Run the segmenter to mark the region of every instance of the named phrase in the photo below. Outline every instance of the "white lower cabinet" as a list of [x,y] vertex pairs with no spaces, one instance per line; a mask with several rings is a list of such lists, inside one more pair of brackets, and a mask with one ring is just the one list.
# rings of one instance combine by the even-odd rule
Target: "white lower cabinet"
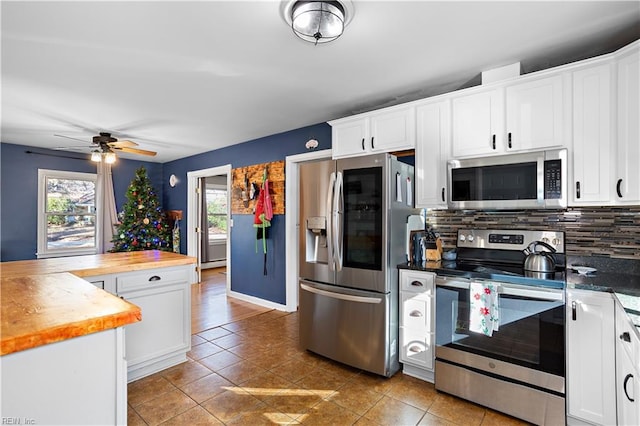
[[616,425],[616,404],[614,314],[614,300],[610,293],[571,289],[567,289],[566,346],[566,378],[567,424]]
[[0,357],[0,368],[2,375],[0,398],[2,424],[25,425],[127,425],[127,395],[125,349],[123,327],[118,327],[24,350]]
[[406,270],[400,270],[400,361],[403,365],[403,373],[431,382],[434,382],[434,357],[435,353],[434,346],[435,341],[434,334],[434,315],[435,273]]
[[149,269],[134,272],[120,273],[86,278],[86,280],[114,293],[141,308],[142,321],[125,326],[127,372],[127,380],[130,382],[162,370],[187,360],[186,355],[191,346],[191,310],[189,277],[190,265]]
[[640,425],[640,339],[626,313],[622,307],[616,304],[616,325],[615,329],[616,341],[616,380],[618,425],[635,426]]

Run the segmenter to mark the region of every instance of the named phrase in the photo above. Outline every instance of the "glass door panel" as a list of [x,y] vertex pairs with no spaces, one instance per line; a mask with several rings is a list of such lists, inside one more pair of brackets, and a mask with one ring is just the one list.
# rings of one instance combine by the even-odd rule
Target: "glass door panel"
[[344,267],[374,270],[382,270],[383,238],[383,183],[381,166],[369,168],[344,170],[343,174],[344,184],[343,233]]

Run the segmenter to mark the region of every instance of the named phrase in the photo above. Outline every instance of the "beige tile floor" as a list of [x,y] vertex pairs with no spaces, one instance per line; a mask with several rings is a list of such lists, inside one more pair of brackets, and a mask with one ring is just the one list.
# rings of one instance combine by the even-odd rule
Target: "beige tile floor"
[[298,348],[298,313],[289,314],[246,304],[229,309],[234,300],[224,297],[224,275],[214,270],[203,277],[203,282],[193,286],[192,293],[208,294],[208,300],[193,298],[195,324],[214,324],[207,317],[211,311],[223,323],[206,329],[195,328],[187,362],[131,383],[128,387],[128,425],[253,425],[276,424],[336,425],[522,425],[526,423],[454,397],[436,391],[432,384],[399,373],[387,379],[348,367],[302,350]]

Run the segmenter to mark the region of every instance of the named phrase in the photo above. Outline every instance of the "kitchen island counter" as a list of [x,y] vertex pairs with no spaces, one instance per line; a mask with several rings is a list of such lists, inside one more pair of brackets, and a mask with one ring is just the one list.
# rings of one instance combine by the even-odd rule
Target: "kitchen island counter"
[[84,335],[127,325],[141,320],[141,312],[139,307],[99,289],[82,279],[69,273],[54,273],[45,275],[2,276],[0,291],[2,292],[0,333],[1,337],[1,347],[0,356]]
[[33,275],[40,275],[63,272],[69,272],[81,278],[99,275],[134,271],[157,268],[186,265],[195,263],[195,258],[175,253],[155,250],[109,253],[90,255],[7,262],[0,263],[0,272],[3,278],[16,276]]

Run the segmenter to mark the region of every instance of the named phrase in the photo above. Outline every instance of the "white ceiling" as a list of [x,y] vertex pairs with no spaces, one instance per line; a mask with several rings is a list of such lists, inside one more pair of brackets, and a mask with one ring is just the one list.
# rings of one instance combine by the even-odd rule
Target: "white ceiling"
[[640,38],[640,1],[437,2],[433,1],[353,1],[354,17],[341,39],[318,47],[296,38],[282,18],[280,1],[264,1],[56,2],[2,2],[2,142],[48,148],[83,144],[52,135],[60,134],[88,141],[100,130],[140,143],[140,148],[159,152],[152,161],[165,162],[368,110],[447,92],[478,82],[480,72],[520,61],[526,73],[609,52]]

